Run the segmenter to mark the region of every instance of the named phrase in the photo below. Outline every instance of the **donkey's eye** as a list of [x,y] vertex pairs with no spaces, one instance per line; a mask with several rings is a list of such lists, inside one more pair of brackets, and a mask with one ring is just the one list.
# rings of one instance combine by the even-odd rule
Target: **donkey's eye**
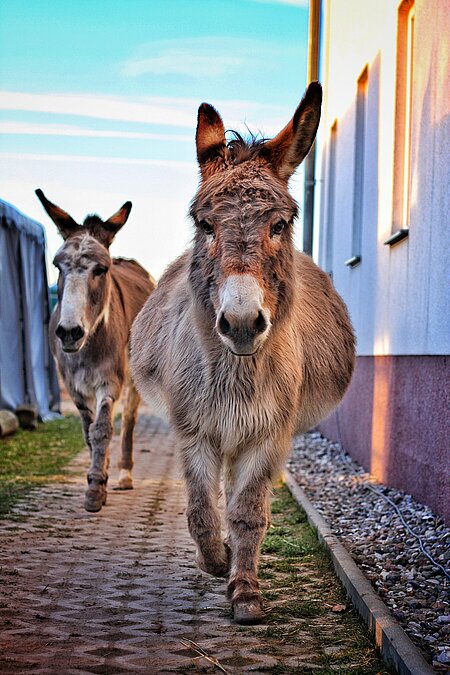
[[280,235],[283,231],[287,225],[287,223],[283,220],[278,221],[278,222],[271,226],[271,236]]
[[99,266],[95,268],[94,267],[93,274],[94,276],[99,277],[107,273],[107,268]]
[[204,231],[206,235],[210,236],[214,236],[214,228],[209,222],[205,220],[201,220],[200,222],[199,220],[198,226]]

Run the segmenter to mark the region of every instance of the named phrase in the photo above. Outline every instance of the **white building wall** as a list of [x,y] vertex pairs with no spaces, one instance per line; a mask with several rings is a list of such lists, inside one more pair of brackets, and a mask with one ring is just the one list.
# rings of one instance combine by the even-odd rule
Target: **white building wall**
[[[392,232],[393,165],[396,74],[397,10],[400,3],[396,0],[362,3],[358,0],[324,0],[321,54],[321,79],[324,86],[324,106],[318,142],[321,193],[315,213],[315,231],[320,239],[314,243],[320,264],[324,265],[325,257],[327,198],[327,142],[332,124],[338,120],[335,182],[333,256],[332,272],[335,285],[347,303],[357,335],[359,355],[450,354],[450,49],[450,3],[442,0],[416,0],[411,166],[411,200],[409,237],[391,247],[383,244]],[[344,264],[351,255],[355,110],[357,79],[367,64],[368,80],[364,175],[362,262],[352,269]]]

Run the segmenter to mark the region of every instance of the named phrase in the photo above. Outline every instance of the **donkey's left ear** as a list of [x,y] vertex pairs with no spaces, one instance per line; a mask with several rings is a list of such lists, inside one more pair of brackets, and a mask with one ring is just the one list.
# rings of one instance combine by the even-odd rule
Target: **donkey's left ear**
[[49,216],[56,225],[64,240],[65,240],[71,235],[81,231],[80,225],[66,212],[61,208],[48,200],[41,189],[36,189],[35,193]]
[[319,82],[312,82],[309,86],[292,119],[277,136],[265,144],[265,149],[269,156],[269,160],[281,179],[287,180],[307,155],[314,141],[320,120],[322,97],[322,88]]
[[113,215],[109,219],[103,223],[103,227],[106,232],[106,236],[103,237],[105,245],[109,246],[112,242],[116,234],[123,226],[126,222],[129,216],[132,206],[132,202],[128,201]]
[[216,172],[223,163],[224,155],[226,147],[225,128],[221,117],[214,107],[206,103],[202,103],[199,108],[198,113],[198,119],[196,133],[196,143],[197,157],[201,172],[202,178],[206,178]]

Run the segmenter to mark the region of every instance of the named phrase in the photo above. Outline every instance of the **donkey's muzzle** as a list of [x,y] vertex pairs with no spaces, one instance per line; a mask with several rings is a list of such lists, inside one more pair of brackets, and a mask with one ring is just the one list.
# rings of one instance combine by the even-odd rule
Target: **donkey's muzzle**
[[61,340],[63,351],[72,352],[78,351],[81,345],[81,342],[85,335],[85,331],[81,325],[71,326],[69,327],[58,324],[55,332],[57,337]]
[[238,355],[250,355],[256,351],[260,344],[255,344],[256,337],[265,333],[269,324],[262,310],[253,313],[249,316],[237,316],[229,312],[221,312],[217,322],[217,328],[220,335],[227,338],[232,343],[230,346],[231,351]]
[[265,339],[270,329],[270,316],[262,304],[263,294],[257,280],[251,275],[230,275],[225,281],[221,289],[221,305],[217,315],[216,329],[222,341],[231,352],[238,356],[249,356],[255,354]]

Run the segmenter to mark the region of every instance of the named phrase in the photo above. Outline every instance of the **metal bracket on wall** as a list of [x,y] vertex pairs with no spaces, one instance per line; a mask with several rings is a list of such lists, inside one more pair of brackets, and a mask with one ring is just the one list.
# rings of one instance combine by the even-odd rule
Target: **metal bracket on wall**
[[357,255],[355,255],[345,261],[345,265],[350,267],[354,267],[361,263],[361,256]]
[[384,245],[389,245],[391,246],[401,241],[407,237],[408,237],[409,233],[409,229],[399,229],[392,233],[391,235],[384,243]]

